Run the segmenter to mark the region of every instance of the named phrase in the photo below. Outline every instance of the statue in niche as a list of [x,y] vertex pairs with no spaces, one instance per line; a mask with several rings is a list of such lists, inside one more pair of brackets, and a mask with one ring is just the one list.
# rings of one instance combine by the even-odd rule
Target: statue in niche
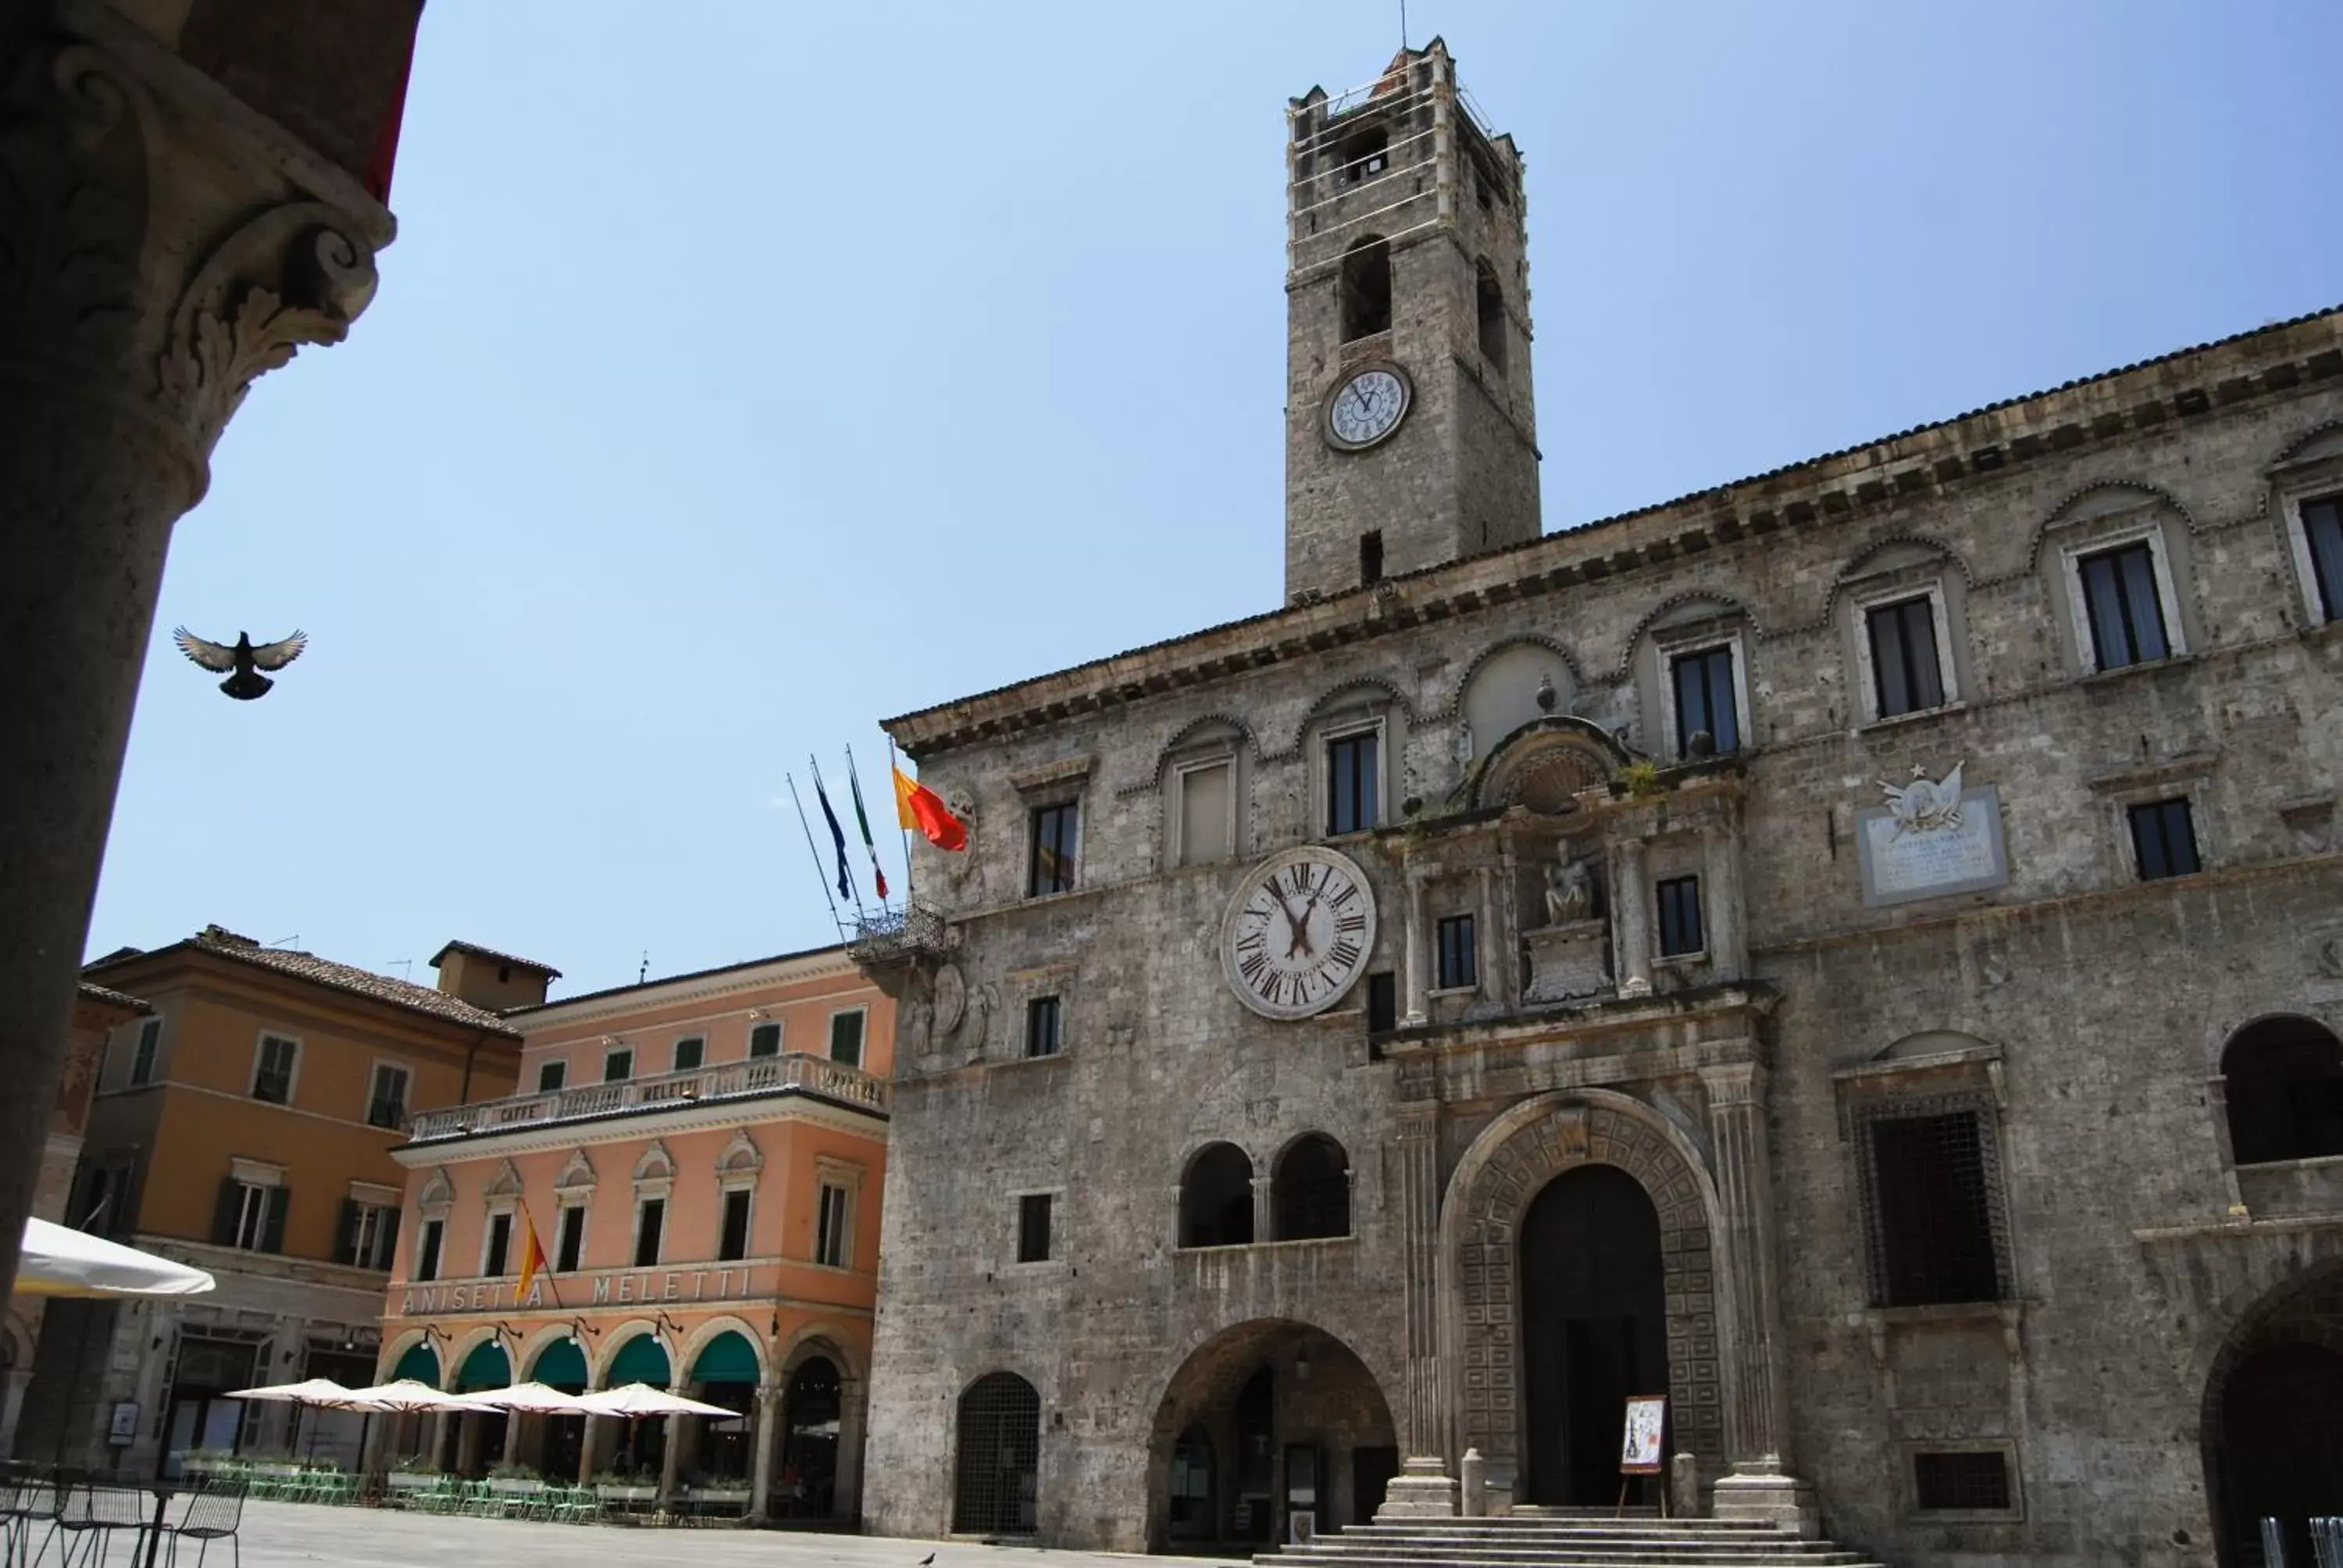
[[1585,859],[1572,856],[1568,843],[1559,849],[1557,859],[1546,869],[1544,898],[1549,924],[1561,925],[1589,920],[1594,913],[1592,878]]

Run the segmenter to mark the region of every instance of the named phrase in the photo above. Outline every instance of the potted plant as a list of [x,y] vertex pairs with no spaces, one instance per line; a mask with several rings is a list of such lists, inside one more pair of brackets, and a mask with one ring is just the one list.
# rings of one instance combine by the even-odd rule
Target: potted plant
[[538,1472],[531,1466],[517,1463],[499,1463],[490,1470],[488,1479],[491,1492],[500,1495],[526,1495],[543,1490],[543,1481]]

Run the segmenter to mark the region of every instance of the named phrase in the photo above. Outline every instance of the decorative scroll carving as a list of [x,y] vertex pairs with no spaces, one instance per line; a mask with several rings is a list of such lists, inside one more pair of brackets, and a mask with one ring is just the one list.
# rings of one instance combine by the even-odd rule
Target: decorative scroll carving
[[302,345],[338,343],[371,299],[378,282],[372,250],[340,228],[338,215],[320,202],[295,202],[273,208],[248,222],[215,250],[191,280],[173,310],[166,345],[157,363],[157,390],[166,407],[181,421],[200,450],[207,455],[256,378],[289,362]]

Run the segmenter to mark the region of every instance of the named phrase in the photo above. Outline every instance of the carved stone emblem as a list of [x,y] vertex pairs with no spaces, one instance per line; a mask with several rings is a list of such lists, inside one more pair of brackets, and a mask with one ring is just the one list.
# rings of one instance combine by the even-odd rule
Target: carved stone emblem
[[1889,817],[1894,825],[1893,839],[1910,833],[1925,833],[1955,829],[1961,827],[1962,763],[1956,762],[1941,781],[1930,782],[1923,767],[1914,765],[1911,782],[1902,786],[1881,780],[1881,787],[1887,798]]
[[959,1028],[966,1013],[967,990],[963,976],[958,965],[949,961],[938,967],[933,984],[933,1029],[936,1036],[949,1036]]

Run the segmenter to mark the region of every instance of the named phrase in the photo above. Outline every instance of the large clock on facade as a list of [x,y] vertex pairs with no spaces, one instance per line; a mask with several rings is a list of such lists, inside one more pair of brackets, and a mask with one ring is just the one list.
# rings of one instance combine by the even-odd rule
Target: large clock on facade
[[1222,957],[1228,983],[1248,1008],[1271,1019],[1295,1020],[1331,1007],[1349,990],[1367,963],[1377,931],[1373,890],[1356,865],[1341,853],[1317,847],[1303,847],[1273,856],[1253,869],[1233,896],[1222,924]]
[[1326,400],[1323,425],[1327,443],[1341,450],[1360,450],[1383,441],[1397,428],[1412,403],[1412,385],[1405,373],[1395,365],[1379,364],[1360,367],[1339,383]]

